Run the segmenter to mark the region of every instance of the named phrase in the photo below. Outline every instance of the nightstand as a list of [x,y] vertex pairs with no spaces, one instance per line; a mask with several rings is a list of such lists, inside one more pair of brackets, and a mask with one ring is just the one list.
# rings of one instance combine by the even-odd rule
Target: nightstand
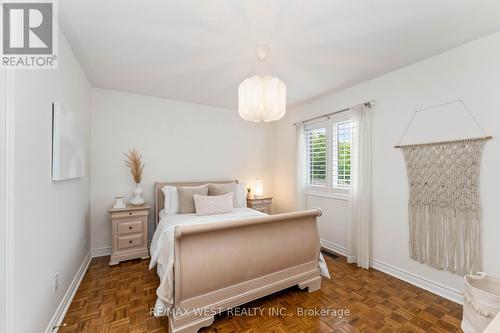
[[273,197],[268,197],[264,196],[262,197],[248,197],[246,198],[247,202],[247,207],[250,208],[254,209],[267,214],[271,214],[272,213],[271,206]]
[[109,265],[115,265],[122,261],[139,258],[144,259],[149,258],[147,243],[147,233],[148,217],[151,206],[146,205],[140,206],[128,206],[124,208],[113,208],[109,209],[112,226],[112,253]]

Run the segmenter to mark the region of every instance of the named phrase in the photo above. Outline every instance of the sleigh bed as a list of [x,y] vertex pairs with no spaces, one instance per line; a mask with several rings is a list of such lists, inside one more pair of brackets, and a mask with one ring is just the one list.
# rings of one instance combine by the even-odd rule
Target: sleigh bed
[[268,215],[246,208],[237,208],[233,213],[201,217],[191,214],[163,215],[164,198],[162,188],[167,185],[176,186],[197,186],[209,183],[221,184],[230,182],[192,182],[190,183],[155,183],[155,213],[157,226],[151,248],[152,259],[150,269],[156,265],[161,281],[157,291],[158,298],[155,308],[155,316],[168,315],[170,332],[195,332],[213,322],[215,314],[295,285],[312,292],[321,288],[320,266],[323,272],[326,268],[320,253],[320,243],[316,221],[322,210],[314,210],[274,215]]

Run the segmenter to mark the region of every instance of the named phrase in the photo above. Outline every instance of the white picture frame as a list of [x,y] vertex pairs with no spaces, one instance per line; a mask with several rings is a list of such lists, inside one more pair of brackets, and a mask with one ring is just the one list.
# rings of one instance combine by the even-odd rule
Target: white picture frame
[[60,181],[84,177],[85,162],[84,139],[82,132],[78,126],[76,115],[65,108],[59,103],[54,102],[52,105],[52,170],[51,177],[52,181]]

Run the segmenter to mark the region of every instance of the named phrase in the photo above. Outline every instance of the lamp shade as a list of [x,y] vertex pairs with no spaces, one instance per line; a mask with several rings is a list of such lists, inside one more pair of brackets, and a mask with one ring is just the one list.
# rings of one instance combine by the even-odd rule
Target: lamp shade
[[263,121],[268,122],[281,119],[286,114],[286,86],[279,78],[270,76],[253,76],[246,79],[240,84],[238,89],[239,113],[244,120],[258,122]]
[[255,181],[255,196],[262,197],[264,195],[263,192],[263,180],[261,178],[257,178]]

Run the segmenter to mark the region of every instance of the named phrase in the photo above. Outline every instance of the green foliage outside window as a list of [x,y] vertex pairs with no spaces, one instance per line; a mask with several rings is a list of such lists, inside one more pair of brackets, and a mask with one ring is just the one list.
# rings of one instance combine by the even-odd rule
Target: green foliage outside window
[[[326,185],[328,167],[327,154],[327,150],[330,145],[327,144],[326,128],[318,128],[307,131],[306,136],[307,140],[308,170],[309,184],[314,185]],[[332,181],[334,187],[349,187],[351,178],[350,143],[350,138],[351,134],[349,122],[336,123],[334,151],[332,151],[332,158],[337,160],[331,161],[333,170],[331,170],[333,178]]]
[[312,131],[310,139],[309,164],[310,170],[310,183],[315,184],[324,183],[326,179],[326,167],[327,169],[326,160],[326,133],[323,131]]
[[338,142],[338,152],[337,156],[338,156],[337,160],[338,170],[337,175],[338,186],[348,186],[350,183],[351,168],[350,151],[350,142]]

